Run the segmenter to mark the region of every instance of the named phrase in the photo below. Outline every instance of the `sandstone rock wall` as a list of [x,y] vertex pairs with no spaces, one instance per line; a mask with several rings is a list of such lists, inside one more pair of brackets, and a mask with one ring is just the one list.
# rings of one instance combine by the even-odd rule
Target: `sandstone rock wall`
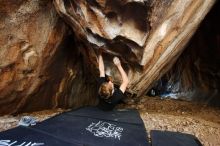
[[198,29],[192,38],[184,51],[178,59],[174,66],[160,79],[158,81],[154,88],[159,95],[166,96],[172,95],[175,98],[181,98],[189,100],[195,100],[199,102],[205,102],[208,104],[219,106],[220,104],[220,71],[220,31],[219,26],[218,15],[220,12],[220,2],[218,1],[211,10],[200,25]]
[[131,81],[128,88],[128,91],[139,96],[145,94],[149,89],[153,82],[160,77],[170,68],[181,53],[184,47],[195,31],[200,23],[211,8],[215,1],[213,0],[200,0],[196,1],[192,0],[184,0],[186,1],[176,0],[147,1],[139,0],[87,0],[83,1],[69,0],[71,1],[54,0],[54,4],[59,14],[71,27],[75,34],[77,39],[88,48],[87,54],[92,60],[88,63],[95,64],[92,58],[96,57],[96,51],[100,48],[104,48],[105,52],[104,56],[107,73],[108,74],[114,77],[115,83],[120,83],[120,76],[111,61],[113,56],[117,56],[120,57]]
[[216,0],[200,0],[196,1],[192,0],[161,0],[157,1],[131,0],[71,0],[67,1],[59,0],[50,0],[46,1],[36,0],[2,0],[0,6],[0,104],[0,114],[16,113],[26,111],[40,110],[48,108],[65,107],[77,107],[96,103],[96,80],[98,76],[97,66],[96,53],[99,48],[105,48],[104,57],[106,68],[106,73],[113,76],[116,84],[120,84],[120,77],[116,69],[112,64],[112,57],[117,55],[121,59],[124,67],[129,76],[130,82],[128,91],[139,96],[145,94],[149,89],[153,82],[164,74],[172,65],[181,53],[189,39],[212,6]]
[[[52,4],[52,2],[31,0],[27,1],[19,0],[2,0],[0,6],[0,82],[0,114],[9,113],[13,113],[18,111],[23,108],[35,110],[47,107],[52,107],[54,100],[55,100],[53,92],[56,92],[56,82],[61,78],[49,73],[47,69],[56,57],[62,41],[66,35],[66,27],[57,14]],[[50,80],[55,77],[54,81]]]

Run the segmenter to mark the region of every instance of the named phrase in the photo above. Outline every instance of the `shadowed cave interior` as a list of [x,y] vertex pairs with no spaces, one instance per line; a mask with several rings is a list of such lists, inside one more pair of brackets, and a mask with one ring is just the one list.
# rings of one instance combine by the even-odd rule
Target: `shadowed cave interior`
[[[187,20],[192,23],[188,14],[184,18],[178,13],[169,17],[184,25],[180,27],[170,21],[155,40],[158,42],[154,45],[151,41],[150,49],[146,48],[146,44],[150,42],[150,37],[160,29],[172,7],[176,7],[181,11],[178,6],[189,11],[193,16],[194,9],[201,6],[204,1],[191,1],[191,5],[185,1],[168,0],[164,1],[142,0],[93,0],[79,1],[71,0],[65,1],[59,0],[49,1],[15,1],[3,1],[0,7],[0,42],[1,47],[0,54],[0,132],[17,126],[20,118],[25,115],[35,116],[39,122],[72,109],[76,109],[86,106],[94,106],[98,103],[97,94],[97,81],[99,74],[97,59],[97,54],[100,47],[104,49],[103,56],[106,69],[106,73],[114,77],[115,86],[119,86],[121,80],[117,70],[113,65],[112,58],[117,55],[121,60],[122,65],[131,78],[131,82],[126,93],[127,99],[116,107],[122,109],[128,108],[137,109],[143,121],[147,132],[155,129],[189,133],[196,136],[205,145],[219,145],[220,127],[219,128],[220,102],[220,35],[219,24],[220,5],[218,0],[205,17],[192,37],[188,33],[190,40],[183,49],[177,44],[176,50],[181,50],[173,56],[169,61],[163,59],[165,65],[161,67],[157,62],[166,50],[167,45],[171,40],[175,40],[175,35],[181,32],[185,25],[181,20]],[[148,76],[148,73],[157,66],[159,70],[154,70],[156,75]],[[168,31],[165,30],[169,25],[175,26]],[[167,35],[167,40],[159,40]],[[149,83],[146,88],[144,83]],[[172,33],[172,29],[177,29]],[[185,43],[184,38],[181,43]],[[140,90],[142,94],[138,94]]]
[[219,27],[220,23],[218,20],[218,15],[220,12],[220,5],[218,1],[216,4],[208,14],[200,25],[198,29],[188,44],[185,49],[172,68],[159,80],[155,83],[153,88],[148,93],[148,95],[157,95],[163,98],[169,98],[185,100],[196,102],[204,103],[211,106],[220,106],[220,70],[220,31]]

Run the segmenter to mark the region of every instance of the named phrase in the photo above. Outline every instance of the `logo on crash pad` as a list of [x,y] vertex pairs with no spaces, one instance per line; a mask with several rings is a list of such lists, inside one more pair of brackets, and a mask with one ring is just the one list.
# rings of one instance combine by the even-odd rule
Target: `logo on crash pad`
[[10,140],[0,140],[0,146],[40,146],[44,145],[44,143],[40,143],[30,142],[24,142],[26,141],[21,142]]
[[108,137],[106,138],[112,137],[118,139],[119,141],[122,135],[123,129],[124,128],[118,127],[116,125],[106,122],[100,121],[97,123],[92,123],[85,129],[87,130],[94,134],[94,136],[101,137]]

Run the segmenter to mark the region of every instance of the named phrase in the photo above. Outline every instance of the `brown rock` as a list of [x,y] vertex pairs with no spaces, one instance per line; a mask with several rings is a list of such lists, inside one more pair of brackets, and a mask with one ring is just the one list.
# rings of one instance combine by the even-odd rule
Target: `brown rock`
[[[116,68],[112,66],[112,56],[120,56],[124,67],[129,76],[130,82],[128,91],[139,96],[146,93],[154,81],[163,75],[172,65],[183,50],[185,45],[215,1],[211,0],[198,1],[186,0],[150,1],[146,3],[143,1],[122,1],[118,0],[108,1],[103,1],[97,0],[95,4],[91,1],[81,1],[71,0],[67,1],[59,0],[54,0],[54,6],[51,1],[32,0],[24,1],[20,0],[14,1],[2,0],[0,7],[0,105],[0,114],[5,114],[61,107],[78,107],[84,105],[92,105],[96,103],[96,82],[95,80],[98,76],[96,55],[97,49],[104,48],[104,55],[107,73],[113,77],[117,85],[121,80]],[[73,29],[73,35],[69,30],[67,25],[62,21],[64,21]]]
[[[56,81],[50,82],[47,81],[57,77],[52,74],[44,79],[40,78],[40,76],[46,76],[46,68],[50,67],[52,61],[57,53],[60,49],[59,45],[66,34],[66,26],[60,20],[53,7],[52,3],[40,1],[10,1],[5,0],[1,1],[0,12],[1,16],[0,21],[0,43],[1,47],[0,52],[0,67],[1,71],[0,76],[0,114],[13,113],[24,109],[27,110],[36,110],[44,108],[52,108],[52,101],[53,97],[52,94],[56,93],[56,84],[53,90],[48,90]],[[49,91],[54,93],[46,95]],[[55,79],[58,83],[60,79]],[[51,84],[46,85],[46,82]]]
[[54,2],[56,9],[60,15],[71,27],[76,34],[77,39],[82,40],[85,45],[89,49],[87,54],[93,55],[98,48],[104,48],[105,52],[105,62],[108,66],[106,70],[111,69],[107,73],[115,78],[116,83],[120,83],[120,77],[116,69],[112,66],[111,59],[115,55],[120,57],[129,75],[130,81],[128,91],[135,93],[139,96],[146,93],[154,81],[160,77],[171,67],[196,29],[198,25],[210,9],[214,2],[213,0],[198,1],[188,0],[183,1],[179,0],[157,1],[123,1],[119,0],[107,1],[78,1],[72,0],[68,1],[56,0]]

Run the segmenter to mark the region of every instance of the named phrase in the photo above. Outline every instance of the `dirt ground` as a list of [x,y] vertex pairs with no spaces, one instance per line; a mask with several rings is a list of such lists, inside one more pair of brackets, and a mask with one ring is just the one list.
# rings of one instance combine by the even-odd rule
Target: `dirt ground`
[[[166,99],[162,100],[158,98],[154,97],[155,98],[149,97],[144,97],[137,99],[131,99],[126,102],[128,104],[121,104],[116,108],[133,108],[138,109],[143,120],[148,134],[150,130],[161,130],[176,131],[195,135],[201,142],[205,146],[220,146],[220,109],[206,106],[201,104],[198,104],[190,102],[175,100]],[[54,110],[48,110],[37,112],[30,113],[26,113],[16,116],[12,116],[8,115],[0,117],[0,132],[17,126],[18,122],[21,117],[26,115],[35,117],[39,122],[63,112],[65,110],[59,109]]]
[[123,105],[123,107],[130,108],[134,108],[138,109],[143,120],[148,134],[152,130],[164,130],[191,134],[196,136],[204,146],[220,146],[220,108],[215,108],[207,106],[202,104],[189,102],[185,101],[166,99],[161,100],[160,98],[154,97],[143,97],[137,100],[133,99],[128,101],[127,105]]

